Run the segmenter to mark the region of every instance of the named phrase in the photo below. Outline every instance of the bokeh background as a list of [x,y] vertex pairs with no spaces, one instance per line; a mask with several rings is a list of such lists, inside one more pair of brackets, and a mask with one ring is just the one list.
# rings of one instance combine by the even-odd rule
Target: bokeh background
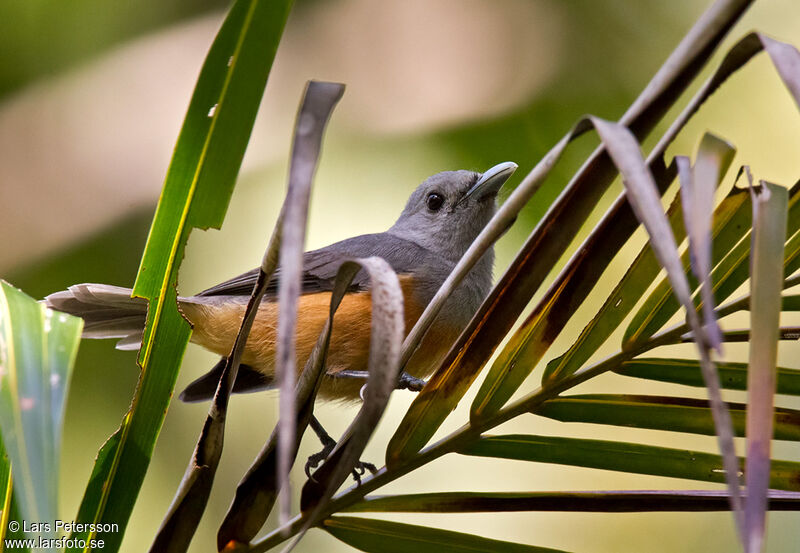
[[[601,0],[298,0],[289,20],[223,230],[192,233],[180,275],[179,293],[191,294],[258,264],[283,194],[293,118],[306,79],[345,81],[348,89],[330,125],[313,194],[307,247],[312,249],[352,235],[383,230],[394,221],[411,190],[429,174],[455,168],[481,170],[510,159],[521,165],[512,187],[583,113],[618,119],[709,1]],[[120,3],[101,0],[0,2],[0,275],[36,298],[78,282],[132,283],[172,149],[202,60],[229,4],[219,0]],[[604,514],[512,513],[492,515],[397,515],[390,518],[573,551],[730,551],[736,547],[730,514]],[[748,65],[706,105],[669,152],[691,154],[702,132],[710,129],[739,147],[735,164],[750,163],[756,176],[790,186],[800,177],[800,115],[765,57]],[[128,406],[139,374],[134,353],[116,351],[110,342],[85,341],[81,346],[67,407],[62,463],[61,516],[74,518],[98,448],[117,427]],[[384,492],[467,490],[528,490],[704,487],[693,482],[450,455],[389,486]],[[183,473],[208,406],[172,404],[122,548],[136,553],[148,547]],[[230,411],[226,446],[215,489],[191,551],[212,551],[216,531],[238,482],[276,422],[277,398],[272,392],[235,398]],[[597,140],[590,136],[577,141],[498,247],[496,274],[500,274],[549,204]],[[502,432],[552,433],[631,440],[714,451],[713,438],[568,425],[531,416],[503,425]],[[726,40],[726,46],[753,28],[800,46],[800,4],[793,0],[757,1]],[[795,551],[800,543],[799,514],[776,513],[770,517],[769,551]],[[595,301],[582,308],[552,353],[562,352],[625,269],[623,258],[599,282]],[[411,400],[410,393],[398,393],[364,457],[380,462],[387,440]],[[179,390],[215,363],[214,357],[190,345],[177,385]],[[356,413],[355,405],[322,405],[317,413],[336,436]],[[316,529],[300,544],[299,551],[348,551],[348,547]],[[609,376],[582,390],[642,391],[644,385]],[[463,424],[470,395],[445,424],[442,434]],[[781,345],[781,363],[798,368],[796,343]],[[776,444],[776,457],[800,460],[797,445]],[[318,449],[311,439],[304,441],[300,459]],[[727,349],[730,359],[746,358],[745,348]],[[695,392],[668,387],[661,389],[687,395]],[[620,192],[617,183],[606,200]]]

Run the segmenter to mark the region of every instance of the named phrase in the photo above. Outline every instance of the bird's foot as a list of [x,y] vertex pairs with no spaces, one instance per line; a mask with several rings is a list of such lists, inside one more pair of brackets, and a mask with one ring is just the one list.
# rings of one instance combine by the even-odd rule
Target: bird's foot
[[[307,461],[305,467],[305,473],[308,478],[313,480],[312,471],[326,460],[336,446],[336,442],[325,430],[316,418],[312,416],[310,425],[318,437],[323,447],[321,451],[310,456]],[[371,463],[359,461],[352,470],[352,475],[357,484],[361,485],[361,478],[368,470],[373,474],[378,472],[377,467]]]
[[422,379],[414,377],[405,372],[402,372],[399,379],[398,384],[396,389],[404,390],[402,389],[418,392],[422,390],[426,383],[426,381]]
[[[402,390],[408,390],[416,392],[421,391],[427,381],[414,377],[404,371],[400,375],[395,389]],[[369,375],[368,371],[358,370],[343,370],[335,373],[331,374],[332,377],[342,379],[356,379],[366,381]]]
[[359,461],[353,469],[351,473],[354,479],[358,485],[361,485],[361,477],[365,474],[367,470],[373,475],[377,473],[378,471],[377,467],[373,464],[367,462]]
[[311,474],[312,470],[317,468],[330,454],[336,445],[336,441],[332,439],[329,435],[325,434],[325,436],[319,436],[323,446],[322,450],[310,456],[307,460],[305,467],[305,474],[309,479],[313,479]]
[[[308,478],[313,480],[312,471],[325,461],[337,443],[332,440],[329,444],[325,444],[321,451],[310,456],[307,461],[305,467],[305,473]],[[375,474],[379,471],[374,464],[367,462],[359,461],[354,467],[351,472],[353,478],[359,486],[361,483],[361,478],[368,470],[371,474]]]

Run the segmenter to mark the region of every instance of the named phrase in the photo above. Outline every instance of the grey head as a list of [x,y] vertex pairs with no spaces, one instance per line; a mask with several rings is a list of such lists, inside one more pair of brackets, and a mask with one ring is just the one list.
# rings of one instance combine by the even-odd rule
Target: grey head
[[[499,190],[517,168],[517,163],[505,162],[493,167],[482,174],[465,170],[441,172],[426,179],[411,195],[401,215],[388,232],[394,235],[417,244],[451,261],[455,262],[462,256],[496,211],[496,197]],[[490,266],[493,259],[488,259]]]

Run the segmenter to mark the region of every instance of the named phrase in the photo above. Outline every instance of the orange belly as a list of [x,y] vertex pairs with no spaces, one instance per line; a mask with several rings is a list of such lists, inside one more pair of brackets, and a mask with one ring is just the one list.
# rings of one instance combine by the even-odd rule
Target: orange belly
[[[368,291],[346,294],[335,315],[326,371],[329,375],[342,370],[367,370],[370,336],[371,295]],[[192,341],[221,356],[229,354],[241,323],[248,298],[236,298],[226,304],[181,303],[181,309],[194,327]],[[242,362],[261,372],[270,378],[274,378],[275,347],[277,332],[278,303],[265,301],[260,306],[243,354]],[[301,295],[299,301],[296,340],[297,366],[301,372],[328,317],[331,292]],[[459,329],[439,323],[435,323],[406,368],[407,372],[421,378],[430,374],[458,335]],[[319,394],[323,399],[357,400],[363,381],[349,378],[333,378],[329,376],[323,380]],[[424,309],[410,292],[410,278],[401,276],[401,284],[404,294],[406,333],[410,330]]]

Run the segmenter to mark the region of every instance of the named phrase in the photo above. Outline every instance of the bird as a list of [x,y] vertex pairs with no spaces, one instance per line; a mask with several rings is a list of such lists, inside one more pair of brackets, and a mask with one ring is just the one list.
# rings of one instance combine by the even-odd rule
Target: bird
[[[427,178],[413,191],[396,222],[385,232],[359,235],[304,254],[301,295],[299,299],[296,338],[297,367],[302,369],[328,317],[330,296],[339,266],[347,259],[377,256],[387,261],[397,274],[403,292],[405,329],[409,331],[464,253],[496,212],[498,192],[516,170],[517,164],[505,161],[482,173],[467,170],[443,171]],[[190,297],[178,297],[178,308],[192,326],[191,341],[223,357],[211,370],[187,386],[179,396],[185,403],[212,399],[259,272],[258,267]],[[368,275],[363,270],[356,275],[335,315],[325,372],[318,395],[321,400],[357,401],[364,379],[336,377],[362,373],[367,369],[370,335],[371,294]],[[84,318],[84,338],[118,338],[118,349],[139,349],[147,312],[147,300],[131,297],[131,289],[110,285],[85,283],[49,295],[43,300],[49,308]],[[404,370],[412,380],[430,376],[491,289],[494,252],[490,247],[450,296]],[[245,347],[233,392],[239,394],[273,388],[278,309],[277,301],[279,266],[262,301]]]

